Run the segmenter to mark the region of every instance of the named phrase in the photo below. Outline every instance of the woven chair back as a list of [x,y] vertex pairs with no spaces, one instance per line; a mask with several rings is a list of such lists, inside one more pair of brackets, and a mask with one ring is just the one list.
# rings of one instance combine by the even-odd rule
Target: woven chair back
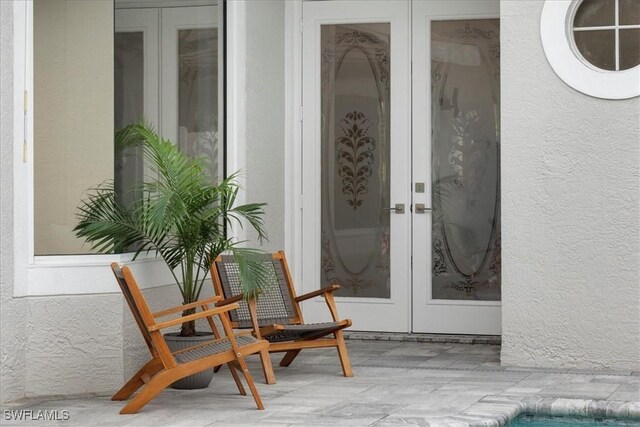
[[[259,259],[271,273],[268,281],[263,288],[257,299],[257,314],[259,327],[275,324],[289,324],[296,315],[283,266],[279,260],[274,260],[270,254],[266,254]],[[239,268],[232,255],[223,255],[216,263],[223,291],[223,298],[230,298],[242,293],[242,285]],[[230,312],[231,320],[241,328],[252,328],[250,313],[246,301],[242,300],[239,303],[239,308]]]
[[138,286],[135,284],[129,284],[126,280],[120,267],[112,264],[112,270],[120,287],[126,301],[138,326],[149,349],[152,354],[155,354],[155,348],[151,337],[148,331],[140,311],[134,299],[129,286]]

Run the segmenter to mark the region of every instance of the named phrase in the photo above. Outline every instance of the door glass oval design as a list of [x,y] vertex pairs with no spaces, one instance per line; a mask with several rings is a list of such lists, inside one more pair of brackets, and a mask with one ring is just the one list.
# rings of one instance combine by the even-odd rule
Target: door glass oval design
[[501,262],[500,229],[500,115],[499,19],[494,19],[431,21],[432,180],[433,215],[432,226],[432,299],[500,301]]
[[337,283],[341,285],[338,296],[390,298],[389,271],[389,210],[389,186],[390,158],[389,105],[390,24],[384,23],[321,25],[321,142],[322,146],[321,235],[321,284]]

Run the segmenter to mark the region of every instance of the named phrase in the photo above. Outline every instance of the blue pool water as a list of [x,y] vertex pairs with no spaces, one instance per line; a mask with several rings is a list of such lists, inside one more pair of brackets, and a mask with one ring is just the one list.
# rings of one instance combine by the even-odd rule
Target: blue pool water
[[640,426],[640,421],[633,420],[629,420],[598,418],[584,418],[562,417],[532,416],[530,415],[521,415],[508,424],[509,427],[565,427],[571,426],[580,427],[594,427],[617,426],[621,427],[636,426]]

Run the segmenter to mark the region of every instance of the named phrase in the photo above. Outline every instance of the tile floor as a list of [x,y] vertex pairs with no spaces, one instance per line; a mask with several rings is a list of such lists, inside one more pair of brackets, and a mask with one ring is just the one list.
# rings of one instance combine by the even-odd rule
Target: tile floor
[[335,350],[305,350],[288,369],[277,366],[278,355],[273,356],[278,384],[264,385],[257,358],[251,358],[250,366],[267,410],[257,410],[251,397],[239,396],[226,367],[217,373],[209,389],[191,391],[167,390],[135,415],[119,415],[123,402],[111,402],[107,396],[25,403],[1,409],[49,409],[68,410],[70,420],[57,422],[24,422],[8,421],[3,415],[0,425],[127,426],[164,426],[255,425],[364,426],[413,425],[420,426],[443,425],[501,425],[522,410],[532,412],[553,410],[568,414],[572,413],[633,416],[640,422],[640,371],[582,371],[527,369],[499,366],[500,345],[490,344],[429,343],[393,341],[351,340],[348,344],[355,376],[347,379],[342,376]]

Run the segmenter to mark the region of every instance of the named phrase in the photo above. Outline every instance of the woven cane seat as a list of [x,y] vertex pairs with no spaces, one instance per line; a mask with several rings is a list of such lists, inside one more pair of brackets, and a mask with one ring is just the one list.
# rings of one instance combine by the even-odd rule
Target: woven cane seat
[[[228,351],[232,349],[231,342],[227,339],[219,341],[213,341],[209,344],[203,345],[190,350],[174,354],[174,357],[177,363],[182,364],[201,359],[202,358],[210,356]],[[257,339],[249,335],[240,335],[236,337],[236,341],[239,347],[257,342]]]
[[324,322],[322,323],[288,325],[284,325],[284,329],[283,329],[262,337],[270,342],[281,342],[301,339],[309,337],[314,337],[316,338],[333,333],[340,324],[336,322]]

